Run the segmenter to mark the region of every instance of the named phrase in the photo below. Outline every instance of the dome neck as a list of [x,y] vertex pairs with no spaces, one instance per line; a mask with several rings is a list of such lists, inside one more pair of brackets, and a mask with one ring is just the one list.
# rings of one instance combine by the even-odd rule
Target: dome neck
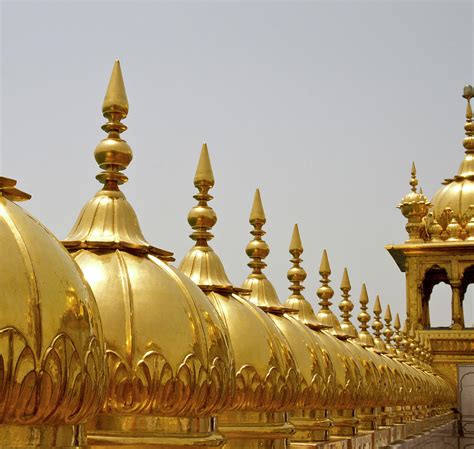
[[71,231],[62,243],[71,251],[82,249],[103,249],[107,250],[120,249],[131,253],[144,255],[151,254],[167,262],[174,261],[173,253],[160,249],[149,244],[143,235],[134,209],[120,190],[100,190],[83,208]]

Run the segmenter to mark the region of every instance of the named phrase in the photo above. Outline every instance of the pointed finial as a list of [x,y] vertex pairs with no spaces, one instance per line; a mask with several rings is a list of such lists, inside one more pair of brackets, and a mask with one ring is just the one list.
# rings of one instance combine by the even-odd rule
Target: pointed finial
[[203,143],[201,150],[199,161],[196,170],[194,180],[194,185],[197,187],[203,184],[213,187],[214,185],[214,177],[209,154],[208,149],[207,143]]
[[293,265],[287,272],[287,278],[291,284],[288,290],[292,291],[292,296],[296,298],[302,298],[301,292],[304,288],[302,282],[306,279],[307,275],[306,271],[300,266],[302,260],[300,256],[303,252],[303,249],[299,232],[298,226],[299,225],[295,224],[293,230],[289,251],[292,256],[293,256],[290,260]]
[[397,313],[394,321],[394,327],[396,330],[400,330],[401,324],[400,325],[400,320],[399,313]]
[[351,288],[348,272],[346,267],[344,270],[341,282],[340,288],[342,292],[342,299],[339,304],[339,308],[342,313],[340,315],[342,319],[341,324],[341,328],[344,333],[350,338],[358,338],[358,334],[356,329],[350,319],[352,315],[351,315],[354,305],[351,300],[349,292]]
[[318,303],[321,307],[317,314],[317,318],[324,326],[328,327],[330,332],[336,336],[341,337],[345,335],[342,331],[338,319],[330,309],[332,304],[330,300],[334,296],[334,291],[330,285],[330,281],[329,276],[331,273],[327,252],[324,248],[322,255],[319,271],[321,277],[320,281],[321,285],[317,290],[317,296],[322,300]]
[[376,317],[379,318],[380,318],[380,314],[382,313],[381,302],[380,304],[380,299],[379,295],[376,295],[376,297],[373,311]]
[[195,246],[208,246],[207,242],[214,237],[210,231],[217,222],[217,217],[213,208],[208,205],[208,202],[214,198],[208,193],[214,184],[214,179],[207,145],[205,142],[202,146],[199,160],[194,179],[194,184],[199,192],[192,197],[198,201],[198,204],[192,208],[188,215],[188,222],[194,231],[189,237],[197,242]]
[[125,170],[131,162],[133,155],[131,148],[119,135],[128,129],[121,121],[127,117],[128,111],[128,102],[119,61],[116,60],[112,73],[107,90],[102,109],[104,117],[109,121],[101,127],[108,134],[106,138],[101,141],[96,148],[94,154],[96,160],[99,166],[103,171],[96,176],[97,180],[105,185],[103,190],[118,190],[118,185],[125,183],[128,179],[121,171]]
[[331,273],[328,257],[326,249],[324,249],[322,255],[321,261],[320,263],[319,274],[322,276],[327,278]]
[[116,60],[114,64],[112,72],[102,106],[102,111],[105,117],[111,120],[110,116],[113,114],[119,114],[123,120],[127,116],[129,108],[127,96],[119,60]]
[[254,199],[251,211],[249,220],[252,225],[257,222],[259,222],[265,225],[266,219],[259,189],[257,188],[254,195]]
[[364,346],[370,347],[374,347],[374,340],[372,336],[368,331],[370,316],[367,312],[368,308],[367,306],[369,301],[367,289],[364,282],[362,285],[360,296],[360,312],[357,318],[360,323],[359,340]]
[[384,321],[385,319],[386,323],[391,323],[392,318],[391,309],[389,304],[387,304],[386,311],[384,317]]
[[412,162],[411,174],[411,178],[410,183],[412,192],[416,193],[417,189],[418,181],[416,177],[416,169],[415,162]]
[[474,88],[470,85],[465,85],[463,92],[463,97],[467,100],[466,113],[466,123],[464,127],[466,136],[463,142],[464,147],[469,153],[474,149],[474,124],[472,120],[473,115],[472,112],[471,104],[470,102],[474,95]]
[[292,236],[289,249],[290,253],[295,252],[299,252],[300,254],[303,252],[303,248],[299,231],[298,224],[295,224],[293,230]]

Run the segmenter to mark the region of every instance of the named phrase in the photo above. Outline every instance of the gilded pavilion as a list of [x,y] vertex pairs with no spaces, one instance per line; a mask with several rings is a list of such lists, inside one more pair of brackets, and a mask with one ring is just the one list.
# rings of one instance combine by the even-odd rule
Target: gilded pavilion
[[[467,286],[474,281],[474,125],[470,103],[474,90],[469,85],[463,90],[467,105],[464,146],[466,153],[457,175],[446,180],[431,201],[421,192],[413,166],[410,191],[398,205],[407,222],[408,241],[387,247],[401,271],[406,273],[407,317],[392,316],[389,304],[383,307],[379,297],[369,298],[365,285],[353,292],[347,268],[337,289],[332,282],[329,255],[323,250],[320,265],[319,309],[315,311],[304,295],[303,242],[295,224],[289,247],[289,297],[279,297],[264,269],[270,249],[264,238],[267,221],[260,191],[256,190],[249,217],[248,277],[233,284],[224,267],[229,254],[218,255],[212,247],[213,229],[218,217],[211,204],[215,181],[207,144],[202,146],[194,180],[196,202],[187,217],[191,232],[190,252],[176,265],[172,252],[146,240],[137,215],[121,189],[134,153],[122,136],[129,107],[119,61],[115,62],[102,107],[105,137],[93,151],[99,170],[96,179],[103,186],[81,209],[71,231],[61,242],[18,204],[31,197],[17,188],[15,180],[0,176],[0,448],[123,449],[176,448],[293,449],[457,448],[469,440],[473,399],[474,357],[474,329],[466,329],[462,309]],[[452,326],[437,330],[430,326],[429,302],[432,288],[441,281],[451,285]],[[353,318],[354,300],[360,301],[360,314]]]

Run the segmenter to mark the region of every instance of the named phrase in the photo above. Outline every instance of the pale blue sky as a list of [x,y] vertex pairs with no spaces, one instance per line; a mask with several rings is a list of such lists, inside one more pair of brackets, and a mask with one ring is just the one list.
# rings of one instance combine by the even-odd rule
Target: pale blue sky
[[[213,243],[234,283],[240,284],[248,272],[244,248],[250,237],[248,219],[254,188],[260,187],[267,215],[267,240],[271,248],[267,272],[283,300],[287,295],[288,246],[293,223],[299,223],[305,249],[304,266],[309,273],[305,294],[314,303],[321,249],[328,248],[336,303],[340,300],[338,287],[344,265],[348,267],[356,300],[364,280],[372,300],[378,292],[384,305],[390,301],[393,310],[405,313],[405,281],[383,245],[406,240],[405,221],[395,206],[407,191],[411,161],[415,159],[422,188],[431,197],[441,180],[454,174],[461,159],[465,104],[461,96],[463,84],[473,82],[473,3],[469,1],[388,1],[276,2],[42,1],[1,2],[1,53],[2,99],[0,172],[19,180],[19,186],[34,195],[25,206],[61,239],[70,230],[82,206],[100,187],[93,177],[98,171],[92,152],[102,136],[101,104],[114,59],[120,58],[130,102],[129,129],[125,135],[136,156],[127,172],[131,181],[122,188],[138,213],[144,233],[152,244],[175,252],[178,262],[192,244],[186,215],[194,203],[193,176],[202,141],[208,142],[216,180],[213,205],[219,218]],[[433,324],[448,324],[449,297],[432,309]],[[466,324],[474,322],[472,297]]]

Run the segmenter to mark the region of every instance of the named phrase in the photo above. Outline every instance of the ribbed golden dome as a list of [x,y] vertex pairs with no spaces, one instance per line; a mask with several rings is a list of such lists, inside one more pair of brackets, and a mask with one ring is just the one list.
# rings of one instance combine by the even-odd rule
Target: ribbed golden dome
[[77,266],[54,236],[24,210],[13,202],[30,197],[15,188],[16,181],[6,178],[0,178],[0,238],[1,246],[0,269],[0,398],[0,436],[2,447],[77,447],[86,443],[82,430],[76,431],[71,426],[84,423],[101,408],[106,390],[102,328],[96,303],[91,291]]
[[458,224],[464,227],[474,213],[470,210],[470,206],[474,206],[474,124],[472,120],[472,111],[470,101],[474,94],[472,86],[465,86],[463,96],[467,101],[466,118],[466,122],[465,126],[466,136],[463,143],[465,150],[465,155],[457,173],[453,178],[445,179],[441,188],[436,192],[431,201],[433,208],[434,216],[438,222],[442,222],[442,215],[446,208],[450,208]]
[[[95,156],[103,171],[98,177],[105,187],[85,205],[73,229],[64,242],[88,279],[95,294],[103,320],[109,380],[107,400],[102,414],[94,421],[90,431],[92,444],[139,444],[174,446],[184,443],[218,445],[223,438],[212,430],[210,416],[223,408],[232,386],[231,361],[227,335],[222,322],[209,300],[191,280],[168,263],[173,260],[172,254],[152,246],[144,239],[134,210],[117,185],[127,180],[121,172],[131,160],[131,149],[119,136],[126,128],[121,122],[129,108],[118,61],[114,68],[104,104],[104,115],[109,121],[103,128],[110,134],[96,149]],[[208,417],[207,420],[192,420],[199,417]]]
[[180,263],[180,269],[205,291],[223,319],[229,334],[234,357],[235,373],[235,393],[228,398],[227,411],[218,415],[219,428],[229,440],[225,447],[256,447],[260,444],[267,446],[266,440],[286,439],[294,428],[286,422],[284,413],[276,413],[293,407],[297,400],[298,374],[294,359],[282,334],[272,321],[264,312],[240,296],[248,292],[232,285],[227,276],[220,258],[207,243],[213,237],[210,231],[217,220],[216,214],[208,204],[212,197],[208,192],[214,184],[214,179],[208,153],[207,145],[203,144],[194,182],[200,192],[193,197],[199,202],[188,215],[188,220],[194,231],[190,237],[197,242]]

